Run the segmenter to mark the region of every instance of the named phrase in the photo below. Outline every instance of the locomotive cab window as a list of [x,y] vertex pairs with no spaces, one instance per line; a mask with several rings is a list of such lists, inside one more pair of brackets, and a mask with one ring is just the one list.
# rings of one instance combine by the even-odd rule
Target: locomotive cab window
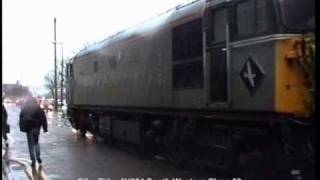
[[203,77],[202,54],[202,23],[200,18],[191,22],[186,23],[177,27],[173,29],[172,36],[172,49],[173,71],[173,87],[175,90],[195,88],[203,88]]
[[215,43],[222,42],[226,41],[226,31],[227,17],[227,13],[226,9],[219,9],[211,12],[210,31],[211,29],[210,35],[210,40],[212,46]]
[[270,32],[272,25],[272,17],[274,17],[269,15],[268,1],[266,0],[247,0],[243,1],[240,1],[240,2],[236,4],[236,19],[235,27],[236,25],[236,36],[241,37],[256,36],[254,35]]
[[313,30],[315,25],[314,22],[315,18],[314,15],[315,5],[315,1],[313,0],[278,0],[278,3],[280,7],[280,12],[282,21],[285,27],[289,30]]

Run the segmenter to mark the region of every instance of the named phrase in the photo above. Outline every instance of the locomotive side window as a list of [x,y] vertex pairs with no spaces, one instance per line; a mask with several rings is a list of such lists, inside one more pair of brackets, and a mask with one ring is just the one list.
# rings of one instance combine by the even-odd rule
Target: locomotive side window
[[73,64],[69,64],[69,72],[70,70],[69,74],[72,79],[73,75]]
[[196,62],[190,63],[186,63],[181,65],[177,65],[173,67],[173,87],[176,89],[198,88],[202,88],[203,86],[203,68],[202,61],[198,61]]
[[270,17],[268,14],[267,1],[265,0],[245,0],[247,1],[242,1],[237,4],[236,7],[236,19],[237,19],[236,23],[237,35],[241,37],[255,35],[259,33],[264,33],[270,30],[271,24]]
[[117,65],[116,60],[116,56],[106,56],[106,59],[108,63],[110,68],[113,69],[115,69]]
[[66,78],[69,78],[69,64],[66,64],[65,72],[66,76]]
[[172,49],[173,71],[173,88],[176,90],[196,88],[203,88],[203,75],[202,52],[202,23],[200,19],[190,22],[186,23],[173,29],[172,38]]
[[172,48],[173,46],[172,52],[173,60],[176,61],[180,60],[193,58],[198,56],[202,56],[202,32],[201,19],[200,19],[182,25],[173,29],[173,35]]
[[94,72],[97,73],[98,71],[98,62],[96,61],[94,61],[93,68]]

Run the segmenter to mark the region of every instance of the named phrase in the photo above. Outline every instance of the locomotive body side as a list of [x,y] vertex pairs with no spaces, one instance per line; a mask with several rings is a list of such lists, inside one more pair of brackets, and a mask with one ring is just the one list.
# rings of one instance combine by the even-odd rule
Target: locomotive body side
[[[203,21],[210,17],[204,17],[205,4],[199,1],[190,9],[177,10],[158,17],[151,22],[147,22],[120,33],[109,39],[81,53],[77,59],[73,61],[74,71],[73,87],[73,100],[72,104],[84,106],[105,106],[131,108],[191,109],[208,111],[212,110],[245,111],[256,111],[274,113],[286,113],[294,115],[308,117],[307,111],[310,100],[308,93],[308,87],[304,86],[302,73],[298,71],[289,71],[284,75],[281,70],[288,66],[285,59],[285,54],[288,48],[283,49],[282,41],[296,38],[300,35],[273,34],[269,33],[265,35],[242,40],[230,39],[229,55],[228,59],[224,59],[226,48],[223,44],[213,48],[209,47],[203,47],[205,52],[189,58],[174,60],[174,53],[175,29],[180,29],[186,24],[196,22],[198,27],[201,38],[206,28]],[[217,93],[214,86],[219,86],[219,81],[225,81],[225,86],[219,91],[230,92],[222,99],[214,99]],[[214,66],[220,66],[222,73],[226,74],[224,79],[214,79],[218,75]],[[294,81],[291,85],[285,82],[288,77],[300,78],[297,85]],[[192,79],[192,77],[182,78],[188,75],[187,71],[198,74],[199,78]],[[206,44],[208,40],[202,38],[200,42]],[[221,66],[226,60],[228,65]],[[199,83],[189,82],[182,81],[197,81]],[[183,87],[179,83],[188,84]],[[252,74],[248,73],[249,67]],[[222,33],[217,36],[226,35]]]
[[[159,54],[153,51],[160,49],[156,47],[153,42],[154,37],[140,37],[130,42],[125,42],[125,44],[117,47],[108,47],[98,52],[94,52],[92,53],[97,54],[95,59],[87,58],[85,57],[74,63],[74,68],[80,70],[82,66],[86,68],[82,70],[88,73],[81,75],[81,71],[75,71],[75,81],[77,88],[74,93],[75,96],[74,103],[76,105],[109,106],[135,106],[139,107],[144,106],[162,106],[170,104],[166,94],[170,94],[168,86],[168,78],[165,77],[170,73],[166,73],[168,65],[163,65],[167,62],[165,59],[165,54],[157,56]],[[93,72],[94,67],[94,63],[98,64],[97,68],[97,72]],[[161,39],[155,39],[156,41],[160,43]]]
[[[188,108],[204,108],[203,89],[192,89],[179,92],[173,90],[172,83],[172,26],[177,26],[196,19],[201,21],[201,10],[204,4],[197,4],[190,12],[185,10],[188,13],[183,16],[177,12],[164,14],[158,17],[151,22],[147,22],[126,31],[118,34],[114,37],[92,48],[92,51],[85,52],[73,61],[74,75],[74,86],[72,96],[74,105],[91,106],[133,107],[152,108],[177,108],[181,107]],[[95,63],[98,69],[97,72],[94,72]],[[184,18],[188,15],[188,19]]]

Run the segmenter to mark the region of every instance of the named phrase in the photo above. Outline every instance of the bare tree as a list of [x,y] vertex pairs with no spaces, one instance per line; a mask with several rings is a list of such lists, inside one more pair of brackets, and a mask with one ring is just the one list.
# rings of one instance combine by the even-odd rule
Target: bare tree
[[[52,71],[48,72],[45,76],[45,86],[46,88],[49,92],[52,97],[55,97],[55,92],[54,94],[55,90],[54,92],[55,88],[54,77],[54,73],[55,72]],[[59,77],[61,76],[57,76],[57,86],[58,90],[60,87],[60,83],[59,83],[61,78]]]

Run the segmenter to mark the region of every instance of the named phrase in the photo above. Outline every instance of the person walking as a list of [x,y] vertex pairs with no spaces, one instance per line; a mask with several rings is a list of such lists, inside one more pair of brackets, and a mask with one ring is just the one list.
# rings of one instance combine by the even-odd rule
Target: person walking
[[9,144],[8,143],[7,133],[9,133],[9,126],[7,122],[7,119],[8,117],[6,109],[2,103],[2,137],[3,137],[5,141],[5,145],[7,148]]
[[[47,127],[47,119],[45,113],[40,107],[37,102],[35,98],[31,97],[28,97],[24,106],[20,113],[20,122],[19,120],[20,131],[25,132],[26,132],[27,136],[28,145],[31,161],[32,161],[31,166],[35,168],[36,159],[37,158],[38,163],[41,165],[42,161],[40,157],[40,149],[39,140],[40,130],[42,126],[44,133],[48,132]],[[36,158],[35,157],[36,154]]]

